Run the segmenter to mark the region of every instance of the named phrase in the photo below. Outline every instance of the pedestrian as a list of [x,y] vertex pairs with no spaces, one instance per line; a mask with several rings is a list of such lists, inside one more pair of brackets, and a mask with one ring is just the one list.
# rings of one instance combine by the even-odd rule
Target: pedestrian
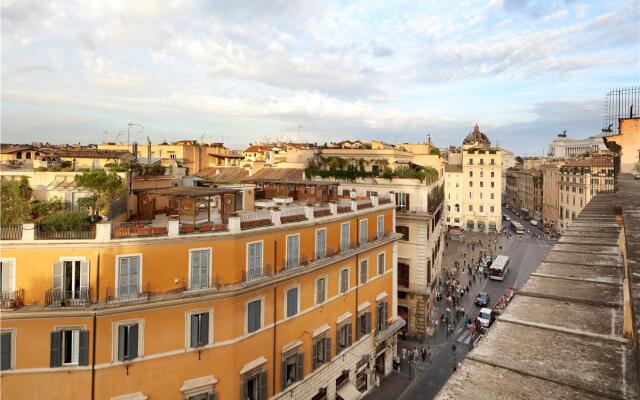
[[413,361],[413,351],[409,350],[407,354],[409,364],[411,364]]
[[428,345],[427,350],[427,358],[429,363],[431,363],[432,359],[432,350]]
[[421,353],[423,363],[426,362],[427,356],[427,352],[424,346],[423,348],[422,346]]
[[407,359],[407,351],[406,347],[403,346],[402,349],[402,359],[403,361]]

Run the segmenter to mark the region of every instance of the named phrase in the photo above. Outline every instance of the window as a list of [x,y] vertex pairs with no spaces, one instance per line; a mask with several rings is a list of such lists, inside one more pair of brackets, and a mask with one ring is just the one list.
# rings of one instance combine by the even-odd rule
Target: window
[[490,177],[493,178],[494,176],[494,172],[492,172],[494,171],[490,172]]
[[490,159],[490,163],[491,165],[495,165],[495,159],[491,158],[493,159]]
[[490,212],[493,213],[494,213],[494,206],[490,206]]
[[210,336],[211,331],[210,326],[212,322],[211,314],[210,310],[205,312],[196,312],[188,314],[189,334],[189,348],[197,348],[205,346],[211,343]]
[[327,231],[325,227],[321,229],[317,229],[316,232],[315,249],[315,253],[316,259],[323,259],[326,255],[326,243]]
[[482,186],[483,188],[483,181],[481,181],[479,183],[481,188]]
[[211,287],[210,286],[211,266],[211,249],[194,249],[190,251],[190,271],[189,286],[191,290],[197,290]]
[[470,178],[473,177],[473,171],[469,171],[469,176]]
[[247,333],[251,333],[259,330],[262,326],[262,299],[256,299],[248,302],[246,307],[247,323]]
[[282,368],[282,390],[294,383],[303,379],[304,373],[304,352],[299,352],[288,356],[285,358],[283,355]]
[[382,301],[377,303],[376,308],[376,328],[377,332],[380,332],[387,328],[388,324],[388,302]]
[[403,193],[399,192],[401,193],[395,193],[395,198],[396,210],[399,211],[404,211],[409,210],[410,206],[409,198],[410,198],[409,194],[407,193]]
[[377,259],[377,267],[378,275],[383,275],[385,272],[385,253],[379,253]]
[[473,159],[474,158],[470,158],[469,160],[469,164],[472,165],[474,164]]
[[368,239],[368,220],[361,220],[360,222],[359,243],[362,244],[367,243]]
[[53,368],[63,366],[70,366],[77,365],[84,366],[88,365],[88,331],[77,328],[73,329],[62,329],[51,332],[51,340],[50,367]]
[[490,193],[490,199],[492,199],[493,201],[494,197],[494,193]]
[[345,323],[337,328],[336,356],[344,350],[352,345],[352,323]]
[[482,165],[484,165],[484,159],[482,158],[479,159],[479,164]]
[[348,223],[345,223],[341,224],[341,246],[340,248],[342,252],[347,251],[349,248],[350,236],[350,223],[346,222]]
[[15,364],[13,350],[15,346],[14,335],[15,332],[7,330],[0,333],[0,371],[8,370],[14,368]]
[[480,176],[482,179],[483,175],[483,171],[480,171]]
[[138,357],[138,353],[139,347],[138,343],[139,325],[137,322],[132,324],[123,324],[118,326],[117,358],[117,360],[122,362],[125,361],[132,360]]
[[140,291],[141,273],[141,256],[137,255],[135,256],[127,256],[117,257],[117,264],[118,270],[117,277],[117,294],[119,298],[133,297],[137,297]]
[[473,181],[469,181],[469,187],[473,187]]
[[321,304],[325,302],[327,297],[326,298],[327,294],[326,292],[327,288],[327,277],[321,277],[323,278],[319,278],[316,280],[315,291],[315,303],[317,304]]
[[450,213],[451,209],[450,205],[447,205],[447,211],[449,211]]
[[367,283],[368,279],[368,260],[362,260],[360,263],[360,284],[364,284]]
[[299,267],[299,241],[300,237],[298,233],[294,235],[287,236],[286,241],[286,267],[287,269]]
[[339,285],[340,293],[346,293],[349,289],[349,269],[347,268],[343,268],[345,269],[340,270],[339,279]]
[[469,205],[468,208],[469,211],[473,211],[473,206],[471,205]]
[[371,332],[371,313],[369,311],[359,314],[357,324],[357,330],[356,332],[357,336],[357,340],[358,340],[367,334]]
[[377,239],[379,240],[383,238],[384,236],[384,215],[381,215],[377,216],[377,231],[376,229],[377,235]]
[[174,153],[170,154],[170,159],[176,159],[176,154],[172,154]]
[[261,240],[260,242],[248,243],[247,246],[247,280],[255,279],[262,276],[262,267],[263,247],[263,243]]
[[469,192],[469,199],[473,198],[472,197],[472,192]]
[[479,198],[482,200],[483,197],[483,193],[481,191],[479,194]]
[[479,208],[479,212],[483,212],[483,205],[480,205]]
[[314,340],[312,346],[313,346],[313,350],[312,369],[314,370],[318,367],[322,365],[331,361],[331,338],[327,337],[322,337]]
[[54,263],[53,280],[53,293],[54,301],[58,302],[65,299],[88,299],[89,271],[89,266],[87,261],[79,260],[64,260]]
[[409,241],[409,227],[407,226],[396,225],[396,233],[399,233],[403,235],[402,240],[407,241]]
[[493,188],[495,187],[495,185],[493,181],[490,183],[490,187]]
[[0,288],[2,295],[2,301],[11,300],[15,289],[15,261],[11,259],[0,259]]
[[287,318],[294,316],[299,312],[298,306],[299,308],[299,288],[298,286],[286,289],[285,300],[285,314]]
[[242,376],[241,393],[241,399],[246,400],[268,400],[267,389],[268,382],[267,379],[267,371],[258,371],[260,372],[248,373]]

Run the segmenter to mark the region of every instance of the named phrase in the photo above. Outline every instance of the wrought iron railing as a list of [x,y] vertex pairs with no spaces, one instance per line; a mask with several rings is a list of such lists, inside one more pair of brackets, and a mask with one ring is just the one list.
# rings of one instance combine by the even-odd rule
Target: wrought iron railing
[[35,231],[35,240],[62,240],[95,239],[96,236],[95,225],[91,225],[88,230],[54,231],[46,230],[41,226],[37,225]]
[[22,240],[22,225],[18,224],[16,225],[4,225],[0,227],[0,240]]
[[67,291],[55,289],[49,289],[45,294],[45,307],[88,307],[91,303],[91,287],[86,289],[81,289],[73,291]]
[[272,276],[272,268],[270,265],[266,265],[259,269],[254,269],[247,271],[242,271],[242,284],[246,284],[261,280]]
[[106,293],[105,302],[108,304],[114,304],[130,302],[148,300],[151,293],[149,284],[148,282],[142,286],[141,290],[135,293],[119,293],[114,289],[110,287],[107,288]]
[[15,309],[21,307],[24,303],[24,289],[18,289],[18,290],[0,293],[0,297],[1,301],[0,305],[2,309]]

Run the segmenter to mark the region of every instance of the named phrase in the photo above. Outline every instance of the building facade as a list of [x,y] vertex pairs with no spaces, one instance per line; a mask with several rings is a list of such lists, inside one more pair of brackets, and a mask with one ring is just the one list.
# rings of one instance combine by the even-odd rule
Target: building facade
[[[501,150],[492,147],[488,137],[480,131],[477,124],[474,129],[463,141],[461,160],[462,164],[457,168],[450,163],[445,169],[445,180],[450,179],[452,184],[447,181],[445,187],[445,198],[447,202],[445,213],[450,229],[455,230],[463,229],[481,232],[492,232],[499,231],[502,225],[501,210],[502,180],[502,169]],[[460,218],[460,222],[456,223],[455,218]],[[456,213],[459,208],[462,216]],[[455,199],[461,199],[458,204]]]
[[520,209],[526,214],[535,219],[542,218],[543,212],[543,174],[541,170],[537,169],[527,169],[513,168],[508,171],[508,179],[507,200],[509,205]]
[[543,223],[553,229],[559,228],[558,221],[560,214],[559,200],[560,176],[560,172],[559,168],[561,164],[555,163],[548,163],[543,165],[542,171],[543,175],[543,208],[542,213]]
[[21,239],[2,241],[2,346],[1,397],[6,399],[49,398],[52,394],[64,399],[149,399],[169,398],[208,399],[333,399],[352,391],[367,392],[378,378],[391,371],[392,357],[396,352],[396,333],[405,322],[396,318],[396,262],[400,235],[395,233],[395,199],[373,197],[363,200],[231,215],[224,230],[204,232],[183,231],[177,220],[169,220],[159,236],[115,239],[110,222],[96,224],[95,239],[37,240],[32,224],[24,224]]
[[612,192],[614,189],[614,169],[613,158],[607,155],[589,158],[570,160],[560,167],[559,205],[560,209],[560,231],[563,233],[579,215],[582,210],[595,194],[599,193]]
[[560,136],[553,140],[549,146],[548,155],[555,158],[569,158],[582,155],[586,153],[595,152],[606,150],[606,147],[601,137],[590,137],[586,139],[572,139],[565,136]]

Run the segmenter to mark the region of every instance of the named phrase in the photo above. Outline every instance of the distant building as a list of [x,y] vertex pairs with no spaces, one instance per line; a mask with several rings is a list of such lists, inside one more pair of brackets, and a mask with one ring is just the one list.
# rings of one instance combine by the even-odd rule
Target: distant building
[[521,209],[524,213],[529,215],[535,219],[541,218],[543,213],[543,172],[539,169],[530,169],[512,168],[507,171],[507,202],[512,206]]
[[613,157],[609,155],[602,155],[589,158],[570,160],[560,167],[560,188],[559,192],[560,198],[559,204],[560,208],[560,229],[563,233],[577,217],[595,194],[603,192],[613,192],[614,188],[614,168]]
[[565,136],[560,136],[553,140],[549,146],[548,156],[556,158],[568,158],[581,155],[590,152],[605,150],[607,149],[603,142],[601,137],[590,137],[586,139],[576,140],[578,139],[572,139]]
[[[492,148],[490,141],[486,135],[480,131],[477,124],[464,140],[461,151],[461,158],[453,155],[457,153],[449,153],[449,162],[445,169],[445,211],[446,221],[450,231],[468,230],[481,232],[501,230],[502,160],[502,151],[497,148]],[[459,159],[461,164],[453,164]]]
[[552,162],[542,165],[543,181],[543,208],[542,213],[543,223],[551,228],[555,229],[559,228],[558,221],[560,213],[559,200],[559,191],[560,173],[559,169],[562,163]]

